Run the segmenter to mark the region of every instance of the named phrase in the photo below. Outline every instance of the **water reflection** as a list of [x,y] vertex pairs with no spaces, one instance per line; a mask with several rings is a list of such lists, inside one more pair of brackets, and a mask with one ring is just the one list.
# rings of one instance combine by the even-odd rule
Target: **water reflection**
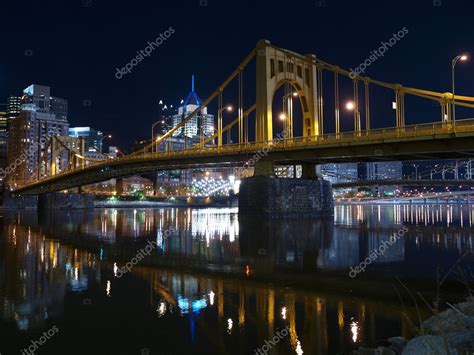
[[[151,349],[167,349],[179,353],[199,349],[210,349],[207,353],[251,353],[288,325],[290,333],[275,346],[274,354],[310,354],[345,353],[360,345],[376,345],[376,340],[400,334],[409,336],[409,328],[397,300],[380,302],[369,296],[355,299],[349,294],[327,294],[322,291],[301,291],[254,281],[254,277],[264,277],[268,280],[287,274],[310,279],[322,270],[347,272],[347,268],[360,262],[402,225],[408,225],[408,232],[380,258],[370,265],[372,269],[399,275],[408,272],[431,277],[437,262],[450,264],[466,250],[472,250],[472,206],[341,206],[336,208],[334,220],[304,221],[269,221],[253,219],[238,219],[235,209],[113,209],[89,211],[2,212],[0,229],[0,316],[3,324],[12,324],[20,331],[43,330],[51,320],[69,319],[71,309],[82,309],[86,298],[94,304],[120,314],[131,307],[143,307],[138,311],[128,311],[141,321],[122,325],[134,333],[135,328],[145,332],[160,328],[161,334],[170,334],[148,343]],[[158,251],[124,277],[116,278],[117,270],[148,240],[155,240],[159,246]],[[132,336],[128,344],[116,336],[112,342],[119,350],[132,344],[136,347],[140,341]],[[50,346],[62,346],[72,340],[66,336]],[[97,321],[98,314],[89,314],[91,324]],[[12,346],[16,352],[22,345],[19,341]],[[221,272],[216,275],[200,272],[208,270]],[[225,278],[222,271],[239,277]],[[169,238],[164,235],[164,230],[173,230]],[[113,316],[100,322],[115,322]],[[129,353],[138,353],[134,347]]]

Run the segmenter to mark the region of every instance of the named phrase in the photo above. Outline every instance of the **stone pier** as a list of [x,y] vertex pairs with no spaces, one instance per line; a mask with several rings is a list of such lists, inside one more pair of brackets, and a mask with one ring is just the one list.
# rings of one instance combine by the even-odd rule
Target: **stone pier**
[[266,169],[256,169],[256,176],[244,179],[242,181],[239,194],[239,215],[246,216],[260,216],[268,218],[303,218],[328,217],[333,215],[333,205],[332,187],[329,181],[318,179],[316,175],[316,171],[314,165],[311,167],[307,166],[303,166],[303,178],[278,178],[270,176],[258,175],[262,170],[269,171],[268,166],[265,166]]

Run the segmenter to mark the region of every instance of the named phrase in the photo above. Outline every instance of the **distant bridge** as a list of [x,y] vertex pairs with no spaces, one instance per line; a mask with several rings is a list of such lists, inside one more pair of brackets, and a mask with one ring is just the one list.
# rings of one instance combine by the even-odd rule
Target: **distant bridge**
[[427,180],[401,179],[384,179],[380,180],[376,180],[354,181],[338,183],[332,184],[333,188],[344,188],[359,187],[382,186],[453,186],[474,187],[474,180],[450,180],[452,179],[446,180],[439,179],[433,180]]

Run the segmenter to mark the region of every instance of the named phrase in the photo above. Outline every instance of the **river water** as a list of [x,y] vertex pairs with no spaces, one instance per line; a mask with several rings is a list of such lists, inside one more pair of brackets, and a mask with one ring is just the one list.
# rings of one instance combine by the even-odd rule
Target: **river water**
[[[430,303],[437,286],[436,277],[451,272],[442,288],[444,299],[455,302],[466,296],[462,283],[449,282],[450,278],[471,278],[474,208],[470,205],[405,205],[367,206],[348,205],[335,207],[334,219],[307,221],[268,221],[258,216],[239,220],[237,209],[220,208],[100,209],[89,211],[0,211],[0,351],[1,355],[20,354],[29,347],[37,354],[260,354],[332,354],[347,354],[359,346],[375,346],[391,336],[410,336],[417,319],[416,308],[407,290],[420,291]],[[348,273],[365,260],[365,272]],[[419,304],[422,317],[429,316],[426,306]],[[375,250],[379,251],[373,259],[366,259]]]

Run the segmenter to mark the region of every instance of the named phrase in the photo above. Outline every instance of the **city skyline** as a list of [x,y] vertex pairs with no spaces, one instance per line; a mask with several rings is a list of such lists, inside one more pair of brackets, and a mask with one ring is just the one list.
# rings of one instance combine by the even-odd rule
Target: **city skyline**
[[[34,82],[52,87],[69,101],[72,126],[93,126],[105,132],[110,129],[118,146],[127,147],[132,145],[133,137],[148,136],[148,127],[159,117],[158,104],[160,99],[170,102],[181,99],[190,77],[194,73],[199,79],[200,92],[204,99],[261,38],[268,38],[272,43],[304,53],[313,53],[325,60],[336,63],[346,69],[355,68],[377,47],[405,26],[410,31],[388,54],[371,65],[364,74],[381,80],[443,92],[451,91],[449,62],[457,53],[474,51],[470,45],[474,30],[462,13],[443,18],[444,27],[438,27],[439,19],[455,11],[455,4],[449,3],[438,6],[401,1],[388,10],[394,15],[383,19],[375,15],[383,6],[375,1],[357,4],[330,1],[310,3],[302,1],[294,4],[301,7],[299,27],[301,31],[314,34],[332,32],[331,40],[321,36],[310,41],[272,22],[258,23],[256,19],[266,13],[265,4],[251,1],[233,5],[235,13],[248,17],[254,28],[239,27],[233,31],[233,16],[220,16],[221,5],[208,1],[206,6],[199,6],[199,1],[154,4],[146,13],[142,11],[127,13],[107,8],[125,22],[137,25],[123,30],[113,21],[98,17],[107,9],[95,0],[76,3],[75,11],[65,14],[62,6],[53,6],[51,11],[33,4],[22,9],[21,16],[28,18],[46,33],[57,30],[44,20],[52,17],[62,20],[54,23],[62,29],[55,36],[71,38],[58,47],[36,40],[37,36],[26,36],[30,40],[20,43],[13,40],[19,35],[10,24],[20,16],[13,3],[1,5],[10,15],[0,25],[2,39],[12,56],[0,58],[0,97],[2,101]],[[150,42],[171,26],[177,31],[119,81],[115,77],[116,68],[123,66]],[[460,93],[469,94],[469,83],[472,79],[472,63],[468,62],[458,68],[457,86]],[[374,13],[369,22],[355,24],[352,14],[357,12]],[[337,25],[328,20],[341,3],[347,12],[338,14],[342,19]],[[188,41],[190,32],[199,37],[211,36],[211,41]],[[395,17],[404,7],[411,10],[401,23]],[[196,12],[202,20],[197,27],[188,10]],[[140,121],[141,125],[127,127],[130,117]],[[174,18],[168,15],[181,8],[183,16]],[[86,50],[79,53],[75,43],[80,43]],[[187,60],[186,53],[202,53]],[[214,26],[221,26],[220,34],[214,35]],[[470,2],[460,1],[468,9],[474,5]],[[437,42],[444,43],[443,50],[439,53]],[[247,82],[248,90],[254,90],[254,84]],[[411,117],[412,123],[418,123],[419,118]],[[405,56],[406,48],[410,48],[411,55]],[[456,44],[450,42],[449,38],[456,38]],[[54,65],[57,60],[66,65]],[[173,66],[181,70],[167,70]],[[422,12],[431,15],[419,17]],[[432,37],[434,42],[425,40]],[[334,46],[336,42],[344,46]],[[222,26],[230,21],[229,26]]]

